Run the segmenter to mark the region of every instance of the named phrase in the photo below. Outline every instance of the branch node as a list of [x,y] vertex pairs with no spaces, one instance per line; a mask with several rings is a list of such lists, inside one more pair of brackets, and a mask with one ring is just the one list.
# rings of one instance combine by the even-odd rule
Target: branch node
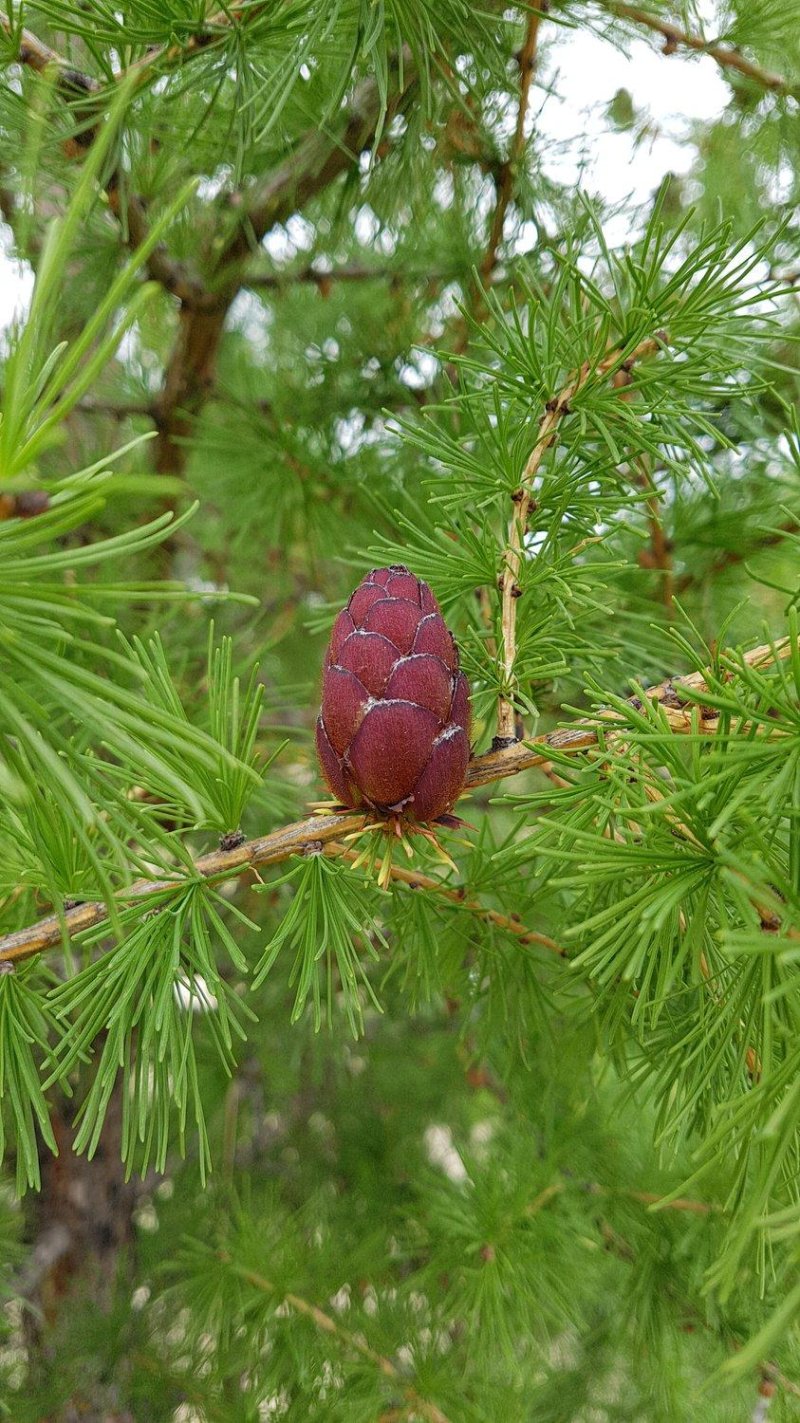
[[97,85],[88,75],[72,68],[66,68],[59,74],[59,83],[64,87],[86,94],[96,93]]
[[515,735],[511,736],[500,736],[498,735],[493,738],[491,745],[491,751],[494,752],[507,749],[519,743],[520,738]]

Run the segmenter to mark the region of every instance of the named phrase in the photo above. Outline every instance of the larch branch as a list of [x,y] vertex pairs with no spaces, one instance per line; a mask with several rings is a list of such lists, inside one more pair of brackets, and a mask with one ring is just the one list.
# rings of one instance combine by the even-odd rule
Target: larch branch
[[287,271],[245,272],[242,278],[242,285],[251,290],[282,290],[298,283],[316,285],[324,296],[335,284],[377,281],[396,283],[440,284],[452,281],[465,281],[467,272],[454,269],[405,270],[397,266],[372,266],[355,263],[350,263],[324,270],[311,265]]
[[[274,1295],[296,1313],[308,1319],[322,1332],[336,1338],[345,1346],[374,1365],[382,1375],[398,1386],[418,1417],[430,1423],[449,1423],[449,1419],[436,1404],[424,1397],[406,1380],[398,1367],[386,1356],[375,1350],[358,1335],[348,1330],[320,1307],[292,1292],[283,1292],[270,1280],[262,1274],[247,1267],[234,1265],[233,1269],[240,1278],[262,1292]],[[225,1255],[221,1255],[222,1259],[230,1263]]]
[[134,77],[137,84],[146,82],[150,77],[160,77],[165,69],[178,67],[218,46],[237,28],[242,29],[256,19],[269,8],[263,0],[244,0],[244,3],[235,3],[213,13],[198,26],[197,30],[183,41],[151,48],[139,59],[115,73],[115,79],[119,81]]
[[764,89],[797,98],[800,86],[793,84],[782,75],[767,70],[758,64],[748,59],[734,46],[706,40],[702,37],[687,31],[646,9],[627,3],[623,0],[597,0],[605,11],[662,36],[665,42],[664,50],[668,55],[679,49],[687,49],[696,53],[708,55],[722,68],[734,70]]
[[[72,67],[67,60],[27,30],[21,30],[16,61],[40,74],[54,73],[58,92],[68,101],[95,98],[102,93],[103,85],[95,78]],[[147,238],[149,227],[144,199],[130,192],[125,192],[121,172],[115,168],[106,181],[106,192],[110,209],[119,224],[126,244],[132,249],[139,247]],[[148,275],[184,303],[201,303],[206,294],[204,284],[185,264],[172,258],[162,241],[155,246],[147,261]],[[98,126],[94,124],[81,130],[76,137],[67,141],[65,148],[70,157],[81,157],[94,141]],[[0,28],[12,39],[15,34],[7,17],[0,13]]]
[[[400,866],[391,865],[387,873],[390,880],[408,887],[413,890],[421,890],[441,897],[469,912],[472,916],[483,920],[516,937],[520,943],[539,945],[562,957],[566,957],[566,950],[548,936],[529,929],[517,915],[507,915],[483,905],[478,899],[468,896],[463,886],[453,887],[422,872]],[[342,858],[352,862],[359,858],[358,852],[337,841],[333,841],[324,846],[324,853],[332,858]]]
[[[262,0],[245,0],[245,3],[235,3],[210,15],[184,41],[152,47],[140,58],[128,66],[116,70],[113,77],[117,83],[131,79],[138,85],[162,74],[165,68],[174,68],[220,44],[238,26],[243,27],[254,20],[268,8]],[[11,40],[19,33],[18,62],[42,73],[54,68],[61,83],[71,88],[74,93],[100,93],[104,86],[100,82],[75,70],[68,61],[27,29],[16,30],[7,14],[0,14],[0,27]]]
[[[193,861],[191,876],[211,881],[229,878],[250,868],[280,863],[294,855],[312,852],[362,830],[375,821],[365,812],[351,811],[313,816],[290,824],[228,850],[216,850]],[[610,709],[587,721],[541,735],[529,742],[517,742],[474,758],[468,767],[464,792],[548,763],[554,750],[571,756],[597,746],[601,734],[607,742],[615,736],[614,725],[622,719],[617,711]],[[104,901],[91,901],[68,910],[61,918],[53,914],[0,939],[0,963],[12,964],[63,944],[65,935],[72,937],[96,927],[108,918],[108,907]],[[696,730],[692,695],[709,690],[703,673],[666,680],[645,692],[649,702],[659,702],[673,734],[690,734]],[[184,888],[188,878],[177,869],[174,876],[139,880],[119,892],[117,902],[121,908]],[[747,666],[763,667],[792,656],[795,644],[789,638],[777,645],[760,645],[744,655]],[[720,718],[705,714],[700,724],[703,735],[716,735]],[[447,886],[448,896],[470,909],[470,902],[461,897],[458,887]],[[529,939],[560,951],[540,935]],[[517,934],[510,920],[501,926]],[[521,926],[520,938],[533,933]],[[631,706],[639,706],[639,698],[630,698]],[[402,881],[404,872],[396,871],[394,878]]]
[[618,371],[629,374],[635,363],[662,350],[668,338],[661,332],[655,336],[647,338],[630,350],[617,346],[598,362],[587,362],[571,376],[560,392],[549,401],[538,423],[537,438],[522,473],[519,486],[512,496],[514,507],[509,524],[501,578],[501,614],[503,670],[503,693],[499,700],[496,745],[502,746],[517,740],[514,694],[517,649],[516,628],[517,601],[521,594],[519,580],[529,516],[532,510],[534,481],[547,451],[555,441],[561,421],[570,413],[572,400],[595,378],[600,378]]
[[703,572],[687,571],[677,580],[676,590],[679,594],[708,578],[713,578],[731,568],[746,562],[766,549],[780,544],[788,537],[800,534],[800,518],[795,517],[789,519],[774,529],[766,531],[745,550],[731,549],[722,549]]
[[488,246],[481,265],[481,275],[484,281],[490,278],[496,264],[498,251],[502,239],[506,215],[512,196],[517,169],[525,150],[525,129],[532,83],[534,78],[539,30],[542,17],[546,10],[545,4],[540,4],[539,10],[530,10],[523,44],[517,58],[519,69],[519,98],[515,128],[508,157],[500,166],[496,179],[497,195],[490,231]]

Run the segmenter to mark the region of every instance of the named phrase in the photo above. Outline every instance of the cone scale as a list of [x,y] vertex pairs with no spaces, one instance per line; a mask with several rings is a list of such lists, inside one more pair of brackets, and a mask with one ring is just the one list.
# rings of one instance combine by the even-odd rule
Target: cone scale
[[368,572],[335,622],[325,660],[321,708],[316,730],[317,751],[323,776],[336,799],[345,806],[426,823],[448,814],[462,789],[469,756],[469,687],[459,667],[458,651],[430,588],[401,564]]

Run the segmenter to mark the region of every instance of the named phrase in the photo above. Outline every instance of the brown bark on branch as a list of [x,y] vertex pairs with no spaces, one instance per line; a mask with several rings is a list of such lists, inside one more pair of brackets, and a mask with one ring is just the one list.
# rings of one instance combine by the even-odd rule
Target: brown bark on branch
[[[388,870],[388,878],[409,888],[437,895],[466,910],[474,917],[481,919],[516,937],[520,943],[539,945],[562,957],[566,957],[566,950],[550,937],[529,929],[516,915],[507,915],[483,905],[480,901],[467,895],[463,887],[454,888],[422,872],[393,865]],[[323,853],[332,858],[343,858],[351,862],[359,858],[358,852],[334,840],[323,847]]]
[[[246,842],[229,851],[217,850],[195,860],[192,873],[199,879],[224,879],[250,868],[282,862],[291,856],[319,849],[363,829],[372,822],[368,814],[356,811],[312,816]],[[518,742],[474,758],[468,768],[464,791],[549,763],[553,750],[572,755],[595,747],[601,734],[607,745],[614,737],[614,723],[620,720],[619,714],[610,709],[592,720],[544,734],[529,742]],[[62,944],[65,930],[71,938],[107,920],[108,912],[105,902],[93,901],[69,910],[62,919],[49,915],[36,923],[0,938],[0,963],[15,963]],[[647,700],[659,702],[673,734],[689,734],[696,730],[692,693],[708,690],[703,674],[694,673],[682,678],[668,679],[647,691]],[[118,893],[119,908],[182,888],[187,878],[178,871],[173,877],[138,881]],[[765,667],[791,656],[795,645],[788,639],[776,646],[768,644],[751,649],[743,658],[747,666]],[[699,722],[703,735],[715,736],[720,718],[706,715]],[[453,892],[459,902],[471,907],[455,888]],[[638,704],[638,698],[630,698],[632,705]]]
[[537,11],[530,11],[523,45],[517,57],[519,68],[519,100],[514,134],[507,160],[501,164],[496,178],[497,198],[492,220],[488,245],[481,266],[481,275],[484,281],[490,279],[497,262],[498,249],[502,240],[506,214],[512,197],[517,168],[525,150],[525,127],[529,104],[530,93],[535,71],[539,30],[544,7]]
[[665,40],[664,53],[671,54],[679,48],[710,56],[720,67],[733,70],[766,90],[785,94],[797,99],[800,86],[792,84],[782,75],[767,70],[758,64],[749,60],[734,47],[717,42],[707,41],[700,36],[693,34],[647,10],[620,0],[597,0],[603,10],[660,35]]
[[[347,1348],[376,1366],[380,1373],[395,1384],[404,1396],[413,1415],[430,1423],[449,1423],[449,1419],[436,1404],[423,1396],[407,1381],[399,1368],[388,1358],[372,1348],[360,1336],[349,1331],[330,1315],[308,1300],[291,1292],[284,1293],[270,1280],[258,1272],[243,1266],[234,1266],[235,1273],[255,1288],[270,1295],[274,1295],[294,1312],[308,1319],[322,1332],[336,1338]],[[220,1259],[227,1261],[227,1256],[220,1251]]]
[[15,30],[7,14],[0,13],[0,28],[10,40],[19,34],[19,43],[15,61],[42,74],[53,69],[59,83],[70,90],[71,94],[93,92],[98,86],[95,81],[75,71],[66,60],[27,29]]

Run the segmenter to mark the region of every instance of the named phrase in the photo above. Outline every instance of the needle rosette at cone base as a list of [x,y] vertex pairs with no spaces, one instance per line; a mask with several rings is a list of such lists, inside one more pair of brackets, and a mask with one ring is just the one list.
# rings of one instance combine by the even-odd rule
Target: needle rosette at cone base
[[316,731],[318,757],[327,785],[342,804],[427,823],[449,812],[463,786],[469,755],[469,686],[459,667],[458,650],[429,586],[401,565],[373,570],[367,574],[335,621],[325,661],[321,709]]

